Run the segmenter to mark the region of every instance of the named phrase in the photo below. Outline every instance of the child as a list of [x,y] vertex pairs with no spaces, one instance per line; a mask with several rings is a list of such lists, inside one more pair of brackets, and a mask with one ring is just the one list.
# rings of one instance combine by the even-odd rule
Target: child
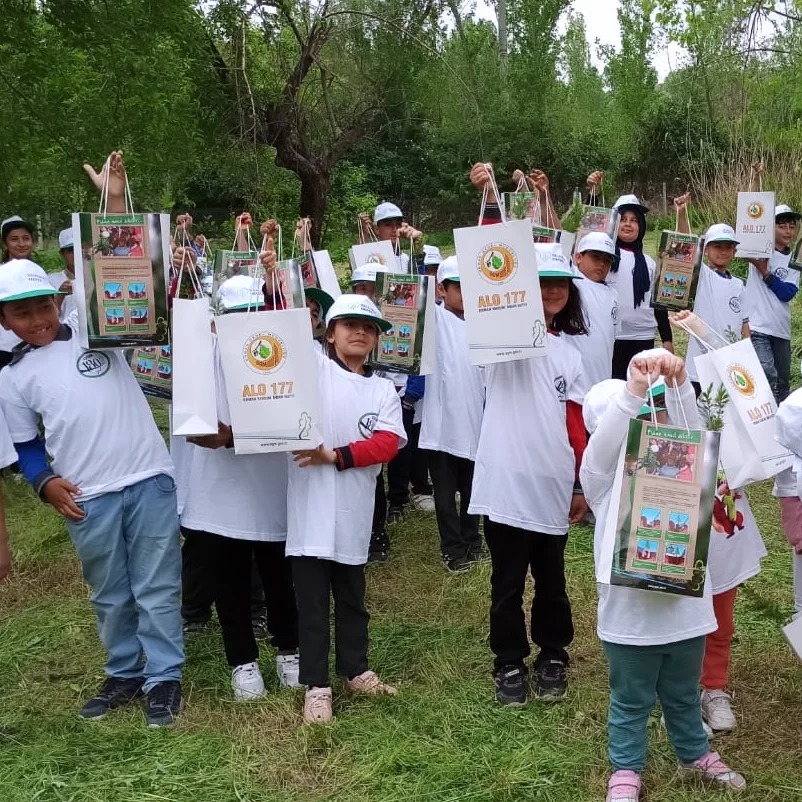
[[73,232],[71,227],[62,230],[59,234],[59,254],[64,262],[65,270],[48,274],[50,282],[62,294],[55,296],[56,301],[60,306],[60,318],[63,322],[76,308],[76,304],[73,293],[73,283],[75,276],[73,239]]
[[[220,352],[215,347],[215,364],[219,432],[215,435],[186,438],[193,445],[177,451],[188,464],[179,467],[182,484],[183,505],[181,522],[185,537],[192,538],[203,559],[213,566],[214,598],[228,663],[232,670],[232,687],[236,700],[258,699],[265,694],[265,684],[257,661],[259,652],[251,617],[251,565],[255,562],[265,594],[268,628],[277,651],[276,668],[280,684],[286,687],[298,687],[298,644],[297,615],[289,561],[284,552],[286,533],[287,459],[283,453],[234,456],[233,437]],[[254,306],[254,280],[244,276],[234,276],[222,284],[218,292],[219,306],[227,313],[246,311]],[[258,299],[262,287],[256,286]]]
[[[19,455],[21,469],[38,494],[64,516],[90,589],[100,637],[108,653],[106,679],[97,695],[85,703],[79,715],[85,719],[99,719],[111,710],[146,695],[148,726],[170,726],[179,714],[181,703],[181,668],[184,658],[179,603],[181,559],[173,466],[148,405],[122,352],[86,350],[79,343],[77,314],[60,325],[55,292],[42,268],[27,260],[13,260],[0,269],[0,322],[24,342],[14,350],[12,363],[0,373],[0,402]],[[44,427],[45,439],[39,438],[39,421]]]
[[2,261],[5,263],[12,259],[29,259],[33,251],[35,228],[17,214],[2,221],[0,225],[0,238],[2,242],[3,256]]
[[405,221],[403,213],[396,204],[385,201],[375,207],[373,218],[373,227],[367,214],[361,214],[359,218],[362,240],[366,242],[375,236],[378,241],[387,241],[391,243],[399,263],[391,269],[388,265],[388,272],[410,273],[410,258],[408,253],[404,252],[404,242],[413,244],[422,238],[423,234]]
[[[436,307],[436,359],[433,373],[427,377],[423,406],[420,448],[428,451],[442,558],[447,571],[454,573],[467,570],[471,564],[487,557],[479,530],[479,517],[467,513],[471,500],[471,490],[484,401],[484,385],[481,370],[471,364],[457,259],[453,255],[439,265],[437,277],[443,304]],[[460,494],[459,513],[456,504],[456,493]]]
[[[635,802],[640,798],[641,774],[645,768],[648,720],[657,696],[661,703],[669,736],[683,768],[732,790],[745,788],[745,778],[730,769],[709,746],[702,720],[698,689],[707,635],[717,628],[711,597],[711,581],[706,581],[703,598],[686,597],[600,583],[597,630],[608,660],[611,695],[608,721],[609,755],[614,771],[608,785],[607,802]],[[594,386],[585,398],[584,422],[591,435],[579,475],[589,503],[596,517],[594,558],[598,564],[608,514],[616,514],[612,490],[622,445],[626,438],[630,420],[640,414],[653,378],[663,375],[667,381],[666,399],[670,421],[685,420],[693,427],[700,427],[693,390],[687,378],[682,360],[658,348],[632,358],[629,381],[609,380]],[[681,404],[685,418],[678,413]]]
[[567,689],[568,647],[574,634],[570,603],[566,592],[564,554],[570,522],[580,522],[588,510],[576,480],[586,437],[580,408],[584,391],[580,356],[564,335],[582,334],[586,331],[580,297],[574,281],[580,280],[556,245],[536,245],[541,292],[546,323],[550,332],[546,356],[486,366],[486,401],[479,438],[469,514],[485,515],[485,537],[492,559],[490,627],[490,645],[494,655],[496,698],[503,705],[521,706],[528,700],[526,658],[530,652],[522,601],[528,572],[533,574],[535,589],[531,610],[531,639],[541,650],[534,663],[536,696],[545,700],[561,700]]

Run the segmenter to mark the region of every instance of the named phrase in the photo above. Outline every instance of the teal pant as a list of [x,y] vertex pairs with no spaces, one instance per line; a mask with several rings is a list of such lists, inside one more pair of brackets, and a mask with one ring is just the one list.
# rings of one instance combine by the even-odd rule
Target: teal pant
[[614,770],[643,771],[646,763],[648,718],[658,698],[662,707],[669,737],[679,760],[684,763],[694,762],[709,751],[708,740],[703,728],[700,703],[699,687],[706,640],[704,636],[668,644],[649,646],[633,646],[602,642],[609,666],[610,703],[608,721],[609,757]]

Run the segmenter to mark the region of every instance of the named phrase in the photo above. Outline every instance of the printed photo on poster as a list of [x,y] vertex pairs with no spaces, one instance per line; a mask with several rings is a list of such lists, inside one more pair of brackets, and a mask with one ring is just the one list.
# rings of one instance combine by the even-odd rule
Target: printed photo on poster
[[620,213],[616,210],[603,207],[584,206],[575,241],[579,244],[588,233],[601,232],[605,233],[615,242],[617,238],[620,219]]
[[172,360],[171,349],[169,345],[163,346],[147,346],[131,350],[129,363],[136,379],[145,395],[162,400],[170,400],[172,395]]
[[702,262],[703,248],[700,238],[694,235],[671,231],[662,231],[660,239],[657,263],[657,271],[652,293],[652,305],[676,312],[692,308]]

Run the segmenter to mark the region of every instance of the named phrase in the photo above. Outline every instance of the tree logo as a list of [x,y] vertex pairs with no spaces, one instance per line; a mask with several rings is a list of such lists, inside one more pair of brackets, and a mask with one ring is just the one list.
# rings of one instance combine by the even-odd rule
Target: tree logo
[[284,363],[286,359],[286,347],[281,339],[274,334],[262,332],[252,335],[246,342],[243,351],[243,357],[246,364],[252,371],[261,374],[269,374],[279,369]]
[[372,435],[378,420],[378,413],[372,412],[371,413],[367,413],[361,416],[358,423],[359,434],[365,439],[369,439]]
[[365,264],[375,264],[379,265],[386,266],[386,260],[383,254],[379,252],[369,254],[366,260]]
[[738,364],[732,364],[727,369],[727,373],[730,383],[738,393],[748,398],[754,397],[756,393],[756,384],[754,379],[750,372],[744,367]]
[[747,208],[747,215],[752,219],[757,219],[763,216],[764,212],[764,205],[756,201],[752,201]]
[[496,243],[490,243],[480,252],[477,264],[480,274],[489,281],[500,284],[509,281],[516,272],[518,264],[515,253],[506,244]]
[[103,352],[90,350],[83,353],[78,359],[76,363],[76,368],[81,375],[87,378],[98,378],[103,376],[109,371],[111,363],[108,355]]

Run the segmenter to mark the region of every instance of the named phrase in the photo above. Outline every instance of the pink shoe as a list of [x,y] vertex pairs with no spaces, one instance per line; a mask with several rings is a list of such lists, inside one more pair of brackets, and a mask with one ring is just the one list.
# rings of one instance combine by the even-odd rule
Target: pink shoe
[[682,768],[687,772],[695,774],[703,779],[712,781],[724,788],[739,791],[746,789],[746,782],[743,776],[729,768],[721,759],[717,752],[710,751],[698,760],[690,764],[681,763]]
[[304,711],[304,722],[310,724],[325,724],[329,723],[333,720],[332,703],[332,693],[331,688],[318,688],[307,689],[305,696]]
[[641,779],[639,773],[629,770],[617,770],[611,776],[608,783],[608,790],[606,802],[636,802],[640,798],[641,790]]
[[346,686],[348,690],[354,693],[373,695],[388,695],[392,696],[397,695],[397,689],[381,681],[377,675],[372,670],[368,670],[357,676],[352,679],[346,681]]

